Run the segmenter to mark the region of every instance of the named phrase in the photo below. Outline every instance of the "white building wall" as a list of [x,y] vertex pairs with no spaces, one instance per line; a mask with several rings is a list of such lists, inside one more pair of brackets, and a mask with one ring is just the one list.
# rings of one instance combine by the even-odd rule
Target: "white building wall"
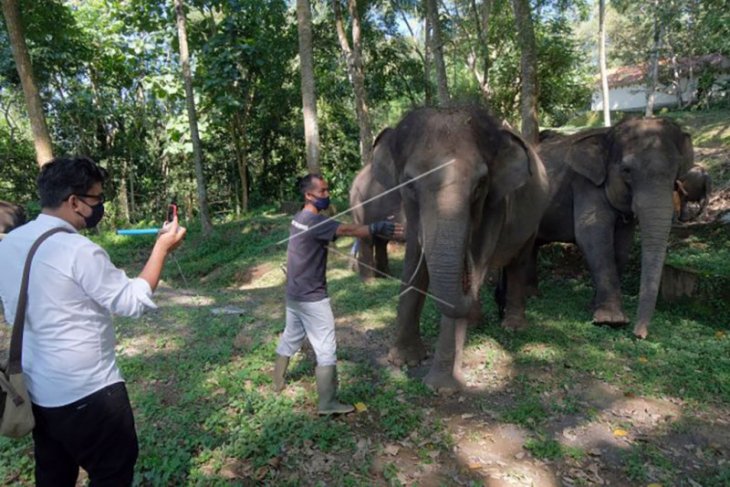
[[[644,110],[646,106],[647,98],[645,85],[637,84],[635,85],[612,88],[609,89],[609,104],[612,111],[619,110],[623,111]],[[655,107],[673,106],[677,106],[677,98],[674,87],[659,85],[655,95]],[[682,92],[682,99],[685,104],[690,99],[694,100],[696,96],[696,88],[697,82],[694,78],[690,84],[689,79],[682,79],[680,85]],[[603,111],[603,103],[600,89],[592,94],[591,111]]]

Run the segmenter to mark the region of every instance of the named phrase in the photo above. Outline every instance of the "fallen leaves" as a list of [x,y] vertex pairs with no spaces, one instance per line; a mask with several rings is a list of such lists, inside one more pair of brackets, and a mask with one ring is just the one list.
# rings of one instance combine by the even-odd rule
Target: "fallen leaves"
[[612,432],[615,437],[625,437],[629,434],[627,430],[620,428],[614,428]]

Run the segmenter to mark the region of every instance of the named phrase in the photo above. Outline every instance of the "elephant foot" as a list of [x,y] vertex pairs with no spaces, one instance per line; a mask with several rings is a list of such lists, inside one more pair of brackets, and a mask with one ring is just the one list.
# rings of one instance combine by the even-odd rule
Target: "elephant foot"
[[623,326],[629,323],[629,319],[628,318],[621,309],[614,309],[602,307],[595,310],[593,316],[593,322],[596,324],[607,324],[613,326]]
[[647,324],[637,323],[634,328],[633,333],[636,338],[642,339],[646,339],[648,335],[648,326]]
[[423,379],[424,383],[431,389],[440,394],[445,395],[449,395],[457,393],[464,389],[466,385],[463,376],[460,372],[456,373],[452,373],[450,368],[444,368],[438,367],[434,364],[427,375]]
[[501,326],[505,329],[513,331],[520,331],[524,330],[528,328],[529,324],[525,317],[513,316],[507,316],[502,320]]
[[422,341],[419,338],[412,343],[405,345],[401,345],[397,344],[389,350],[388,361],[394,365],[399,367],[406,363],[409,366],[416,366],[427,357],[427,353]]

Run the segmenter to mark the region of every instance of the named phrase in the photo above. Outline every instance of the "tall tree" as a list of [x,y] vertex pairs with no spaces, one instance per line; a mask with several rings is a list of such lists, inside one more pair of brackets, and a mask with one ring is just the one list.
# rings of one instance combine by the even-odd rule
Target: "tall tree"
[[430,33],[427,29],[427,37],[431,50],[435,67],[437,82],[437,91],[439,103],[443,105],[448,103],[449,97],[447,77],[443,53],[443,44],[441,30],[441,24],[439,19],[438,4],[437,0],[425,0],[427,15],[430,26]]
[[25,40],[24,31],[17,0],[2,0],[2,6],[14,59],[23,90],[32,130],[38,166],[42,166],[53,158],[52,144],[44,116],[42,104],[38,89],[36,85],[31,62]]
[[605,26],[606,0],[599,0],[599,54],[600,74],[602,90],[602,97],[604,124],[605,128],[611,126],[611,120],[609,100],[609,95],[606,64],[606,37]]
[[333,6],[335,17],[336,29],[341,48],[346,60],[349,76],[353,87],[356,111],[360,134],[360,153],[363,166],[369,164],[372,159],[372,133],[369,110],[365,85],[365,72],[362,59],[362,33],[357,0],[348,0],[348,10],[350,15],[351,25],[352,45],[351,45],[344,27],[343,18],[340,4],[340,0],[333,0]]
[[309,0],[297,0],[297,19],[299,46],[302,102],[305,134],[305,141],[307,161],[307,166],[310,173],[319,173],[319,134],[316,101],[316,97],[313,62],[312,29],[311,8]]
[[655,95],[658,82],[659,60],[659,53],[662,48],[663,26],[660,9],[659,0],[653,0],[653,8],[654,20],[653,25],[653,44],[650,58],[650,62],[647,83],[647,99],[645,112],[645,116],[649,117],[653,116],[653,111],[655,100]]
[[186,28],[186,21],[183,0],[175,0],[180,57],[182,68],[182,73],[185,89],[187,110],[192,142],[197,186],[198,202],[200,209],[200,216],[201,224],[204,234],[209,234],[212,228],[208,207],[207,194],[203,169],[203,160],[201,144],[198,129],[198,125],[189,59],[189,55]]
[[539,88],[537,74],[537,51],[534,28],[531,14],[529,0],[512,0],[513,8],[521,52],[520,70],[521,74],[521,81],[520,108],[522,123],[522,134],[528,142],[537,143],[539,130],[537,113],[538,93]]

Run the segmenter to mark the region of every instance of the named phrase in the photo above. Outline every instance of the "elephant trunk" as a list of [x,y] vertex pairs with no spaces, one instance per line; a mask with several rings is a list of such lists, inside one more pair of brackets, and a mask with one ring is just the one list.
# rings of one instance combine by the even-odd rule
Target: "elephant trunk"
[[671,192],[665,192],[658,198],[655,193],[651,196],[634,198],[635,213],[639,219],[639,225],[641,233],[642,249],[640,290],[636,324],[633,332],[637,337],[645,338],[648,332],[648,327],[655,309],[664,263],[673,212],[673,205]]
[[[461,219],[445,218],[439,218],[435,229],[425,235],[425,246],[424,250],[429,271],[430,289],[436,301],[437,306],[443,315],[453,318],[463,318],[468,314],[475,298],[471,278],[473,265],[467,251],[467,241],[469,234],[469,222]],[[469,211],[463,212],[468,215]]]

